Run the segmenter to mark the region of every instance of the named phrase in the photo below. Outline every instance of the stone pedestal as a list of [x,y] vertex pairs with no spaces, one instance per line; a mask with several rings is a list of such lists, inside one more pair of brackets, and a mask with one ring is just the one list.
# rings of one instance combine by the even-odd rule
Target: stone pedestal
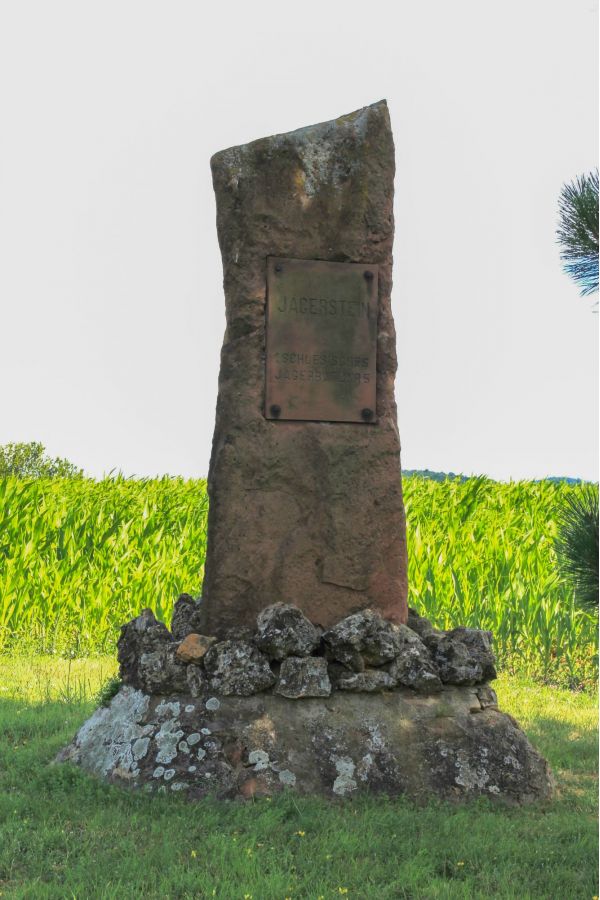
[[498,710],[496,695],[488,682],[496,675],[490,633],[464,627],[441,633],[410,609],[407,625],[393,625],[371,610],[349,616],[321,635],[297,608],[279,604],[262,611],[250,639],[217,641],[189,632],[198,610],[185,595],[176,606],[173,622],[182,639],[178,639],[147,610],[122,627],[118,646],[121,686],[108,705],[95,712],[59,756],[112,783],[150,791],[181,792],[193,800],[212,794],[225,798],[249,798],[290,789],[302,793],[344,798],[363,792],[382,792],[423,801],[430,797],[461,800],[482,796],[513,803],[549,798],[554,784],[545,760],[537,753],[513,719]]
[[477,687],[446,687],[442,693],[422,697],[408,689],[385,694],[338,694],[333,698],[296,701],[265,693],[250,697],[214,696],[150,696],[131,687],[123,687],[108,708],[98,709],[60,756],[60,761],[71,761],[111,783],[165,793],[180,792],[195,800],[212,793],[223,798],[246,798],[276,794],[287,788],[299,793],[346,799],[365,792],[404,795],[420,802],[435,797],[458,801],[482,796],[515,804],[548,798],[553,790],[548,766],[510,717],[498,711],[491,690],[484,685]]
[[[215,430],[209,476],[208,544],[203,595],[203,632],[222,638],[239,634],[241,626],[252,626],[260,609],[279,601],[299,606],[315,624],[327,627],[348,614],[370,606],[395,623],[406,622],[407,569],[405,525],[400,472],[400,447],[394,391],[396,364],[395,331],[391,312],[394,148],[386,102],[381,102],[335,120],[218,152],[212,159],[219,239],[223,261],[227,327],[222,352]],[[376,406],[372,422],[276,421],[265,417],[267,261],[271,257],[369,264],[378,268],[376,356]]]

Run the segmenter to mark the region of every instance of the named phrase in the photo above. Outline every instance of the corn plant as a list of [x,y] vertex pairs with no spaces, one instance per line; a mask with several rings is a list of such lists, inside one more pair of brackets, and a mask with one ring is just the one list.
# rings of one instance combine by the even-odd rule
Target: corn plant
[[414,476],[405,480],[405,501],[408,521],[409,585],[410,604],[442,628],[452,628],[462,624],[492,630],[500,662],[513,670],[564,680],[573,685],[594,680],[597,667],[597,616],[574,605],[572,592],[560,577],[554,547],[558,523],[566,498],[578,497],[584,490],[597,491],[597,486],[586,487],[548,481],[499,483],[483,478],[437,482]]
[[31,643],[43,650],[84,652],[112,650],[119,625],[149,605],[159,617],[168,618],[175,597],[181,591],[197,594],[201,590],[206,544],[207,495],[205,482],[166,478],[155,480],[106,479],[98,482],[85,479],[28,479],[0,478],[0,643]]
[[[106,479],[0,478],[0,649],[22,648],[78,655],[113,651],[120,625],[148,606],[167,623],[179,592],[200,595],[206,549],[207,494],[205,481],[166,478],[151,480]],[[576,685],[591,683],[597,670],[597,614],[574,603],[573,592],[560,576],[554,548],[560,514],[568,497],[578,497],[583,487],[551,482],[496,483],[484,478],[450,479],[438,482],[415,475],[404,479],[408,534],[410,604],[441,628],[465,625],[493,630],[500,663],[506,668]]]

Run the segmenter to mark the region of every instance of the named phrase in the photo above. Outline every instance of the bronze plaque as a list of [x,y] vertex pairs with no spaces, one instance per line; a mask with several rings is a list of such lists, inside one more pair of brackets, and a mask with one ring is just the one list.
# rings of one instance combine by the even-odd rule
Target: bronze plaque
[[267,318],[265,416],[271,419],[374,423],[376,419],[376,358],[378,291],[378,269],[377,265],[289,259],[269,257],[267,261]]

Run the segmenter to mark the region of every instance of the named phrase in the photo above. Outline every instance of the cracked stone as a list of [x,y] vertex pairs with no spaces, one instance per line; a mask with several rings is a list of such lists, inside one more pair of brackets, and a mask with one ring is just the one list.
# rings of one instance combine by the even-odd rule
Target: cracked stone
[[157,620],[150,609],[144,609],[139,615],[129,622],[121,626],[117,647],[117,656],[119,664],[119,675],[124,684],[129,684],[135,687],[142,687],[142,681],[139,671],[139,660],[143,653],[158,653],[167,645],[172,643],[172,637],[165,625]]
[[338,689],[344,691],[367,692],[374,692],[393,689],[396,685],[396,681],[388,672],[381,669],[365,669],[365,671],[356,673],[347,671],[338,677],[336,685]]
[[437,670],[426,646],[414,631],[407,626],[401,625],[396,627],[399,652],[389,668],[390,676],[398,683],[421,692],[437,692],[442,690],[442,684]]
[[362,672],[366,666],[378,666],[393,661],[400,649],[397,626],[386,620],[374,610],[366,609],[343,619],[322,635],[328,660],[339,662],[355,672]]
[[428,619],[419,615],[415,610],[409,607],[408,612],[407,626],[413,631],[414,631],[422,640],[425,634],[430,634],[435,630]]
[[253,641],[261,651],[272,660],[281,660],[287,657],[309,657],[319,644],[319,634],[316,628],[306,617],[299,608],[288,604],[278,603],[265,608],[259,615],[257,621],[257,630]]
[[279,675],[279,680],[274,692],[290,699],[297,699],[307,697],[327,697],[331,692],[331,685],[328,674],[327,662],[324,658],[314,657],[305,658],[293,657],[287,657],[281,664]]
[[205,655],[204,664],[212,689],[225,695],[249,696],[272,686],[276,680],[266,657],[252,644],[242,641],[229,640],[214,644]]
[[182,640],[192,633],[196,633],[200,634],[202,630],[201,624],[202,614],[202,600],[196,600],[188,594],[181,594],[175,603],[171,623],[171,632],[176,640]]
[[469,628],[457,628],[447,632],[435,632],[424,636],[424,642],[429,650],[442,682],[447,684],[472,685],[495,678],[496,674],[491,642],[491,633]]

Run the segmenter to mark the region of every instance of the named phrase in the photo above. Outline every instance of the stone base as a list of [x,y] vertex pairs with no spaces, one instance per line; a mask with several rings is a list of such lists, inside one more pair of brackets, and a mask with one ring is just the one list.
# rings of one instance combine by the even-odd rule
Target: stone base
[[337,693],[333,696],[292,701],[268,692],[247,697],[205,695],[199,698],[180,694],[167,697],[153,696],[124,685],[108,706],[99,708],[82,727],[71,744],[60,753],[57,761],[70,761],[112,783],[150,791],[181,792],[195,800],[212,793],[223,798],[244,798],[275,794],[285,789],[332,798],[379,792],[392,796],[402,794],[421,802],[433,796],[451,800],[464,800],[481,796],[516,803],[545,799],[552,795],[552,777],[546,764],[511,717],[498,711],[494,691],[486,684],[472,687],[445,686],[441,693],[423,696],[407,688],[379,694]]

